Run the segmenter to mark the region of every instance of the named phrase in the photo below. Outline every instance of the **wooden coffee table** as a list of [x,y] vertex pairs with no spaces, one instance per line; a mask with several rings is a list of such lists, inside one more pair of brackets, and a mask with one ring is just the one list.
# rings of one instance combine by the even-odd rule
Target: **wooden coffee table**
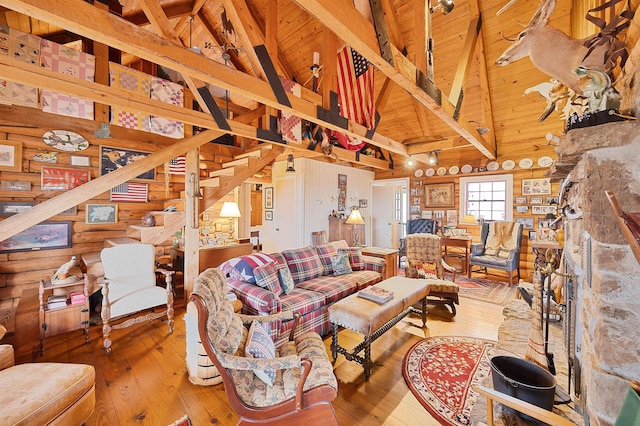
[[[412,311],[421,313],[423,328],[426,324],[426,301],[429,291],[428,280],[399,277],[393,277],[374,285],[376,286],[394,292],[394,298],[383,305],[360,297],[356,293],[341,300],[329,307],[329,314],[333,332],[331,348],[334,363],[337,358],[338,353],[343,354],[347,360],[357,362],[364,367],[365,380],[369,379],[373,363],[371,359],[371,343],[395,325]],[[345,348],[341,347],[338,342],[338,334],[340,326],[359,333],[364,336],[363,342],[358,345],[350,352]],[[422,311],[415,309],[412,305],[421,301],[422,305]],[[357,355],[364,350],[364,356]]]

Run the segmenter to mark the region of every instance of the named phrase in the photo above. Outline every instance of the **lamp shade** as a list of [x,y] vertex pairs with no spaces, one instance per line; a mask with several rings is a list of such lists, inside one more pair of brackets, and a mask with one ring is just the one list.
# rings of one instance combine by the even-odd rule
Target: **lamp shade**
[[345,223],[354,225],[357,224],[364,224],[364,220],[362,216],[357,207],[353,207],[350,214]]
[[229,218],[237,218],[241,217],[241,214],[239,210],[238,204],[235,202],[224,202],[223,206],[220,212],[220,217]]
[[475,216],[471,214],[466,214],[460,222],[460,224],[467,225],[478,225],[478,221]]

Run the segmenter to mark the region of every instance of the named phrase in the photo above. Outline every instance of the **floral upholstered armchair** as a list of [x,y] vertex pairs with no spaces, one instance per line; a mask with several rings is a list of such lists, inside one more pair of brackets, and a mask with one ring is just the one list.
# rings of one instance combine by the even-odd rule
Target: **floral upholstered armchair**
[[[456,313],[455,304],[459,304],[459,300],[458,296],[459,288],[455,282],[455,277],[456,269],[446,263],[442,257],[442,253],[440,236],[428,233],[414,233],[406,236],[406,261],[405,276],[409,278],[425,278],[430,280],[429,286],[430,288],[428,300],[431,303],[438,302],[449,306],[454,316]],[[452,272],[452,280],[444,280],[444,270]]]
[[[330,402],[337,396],[337,381],[323,341],[317,333],[307,332],[294,338],[295,324],[288,339],[281,347],[275,348],[267,330],[262,324],[279,320],[293,320],[297,322],[299,318],[288,312],[265,316],[252,316],[236,314],[226,296],[228,292],[224,275],[217,268],[210,268],[200,274],[196,282],[191,299],[198,311],[198,330],[204,349],[220,373],[231,406],[241,418],[237,424],[318,424],[337,425],[337,418]],[[249,330],[244,326],[251,324]]]

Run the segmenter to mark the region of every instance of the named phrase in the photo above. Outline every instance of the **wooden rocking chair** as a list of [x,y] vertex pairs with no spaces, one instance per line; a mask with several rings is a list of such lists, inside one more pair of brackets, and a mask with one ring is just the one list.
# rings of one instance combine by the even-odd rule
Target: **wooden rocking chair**
[[[254,320],[264,324],[276,320],[294,320],[292,311],[266,316],[252,316],[235,314],[231,303],[226,296],[228,292],[224,276],[218,269],[210,268],[199,275],[190,299],[194,303],[198,313],[198,328],[203,347],[220,374],[231,406],[240,416],[238,425],[258,424],[263,425],[289,425],[310,424],[337,425],[337,418],[331,402],[337,395],[337,382],[322,339],[317,333],[311,332],[302,334],[294,339],[294,333],[299,316],[295,316],[295,322],[288,341],[275,350],[275,358],[256,358],[245,356],[248,334],[243,324],[251,324]],[[274,383],[269,386],[255,375],[254,370],[276,370]]]

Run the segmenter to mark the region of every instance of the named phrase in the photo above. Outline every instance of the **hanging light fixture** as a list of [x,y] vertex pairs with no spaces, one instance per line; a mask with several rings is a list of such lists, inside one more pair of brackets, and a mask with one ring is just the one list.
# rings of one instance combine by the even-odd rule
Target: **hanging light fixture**
[[293,154],[288,154],[287,159],[287,165],[286,172],[289,173],[295,173],[296,171],[295,169],[294,158]]
[[438,151],[433,151],[429,152],[427,160],[428,165],[435,166],[433,165],[438,165]]
[[443,15],[446,15],[452,11],[455,5],[453,0],[438,0],[438,4],[435,6],[431,8],[431,13],[435,12],[435,10],[440,9],[442,10]]

